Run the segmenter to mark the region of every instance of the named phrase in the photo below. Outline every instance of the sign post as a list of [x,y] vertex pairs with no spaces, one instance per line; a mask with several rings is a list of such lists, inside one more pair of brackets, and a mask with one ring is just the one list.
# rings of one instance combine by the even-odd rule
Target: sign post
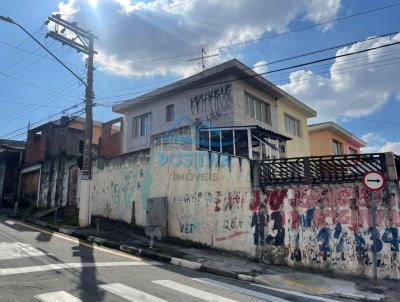
[[385,187],[386,182],[385,178],[383,174],[379,172],[369,172],[364,175],[363,182],[364,186],[371,192],[371,204],[372,226],[372,232],[373,244],[372,248],[373,256],[373,267],[374,271],[373,273],[374,283],[376,287],[378,280],[377,271],[377,241],[376,218],[377,207],[376,200],[376,192],[381,190]]

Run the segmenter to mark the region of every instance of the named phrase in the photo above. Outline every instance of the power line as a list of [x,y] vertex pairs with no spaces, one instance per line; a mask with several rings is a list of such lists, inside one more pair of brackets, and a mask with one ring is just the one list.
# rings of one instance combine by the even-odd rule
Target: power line
[[[63,110],[40,120],[33,123],[30,125],[33,126],[39,124],[44,121],[49,119],[50,118],[57,116],[61,114],[65,114],[65,112],[72,109],[76,108],[81,104],[79,104],[66,108]],[[26,129],[26,127],[22,127],[20,128],[15,130],[1,135],[2,137],[7,136],[16,132],[17,132],[22,129]],[[3,139],[10,139],[16,136],[20,136],[21,134],[20,132],[19,134],[11,136]],[[84,109],[80,109],[79,111],[83,110]],[[27,132],[22,132],[22,134],[25,133]],[[83,103],[84,102],[80,103],[83,104]]]
[[[284,58],[269,62],[255,66],[244,69],[242,70],[248,70],[264,66],[271,65],[304,57],[340,48],[353,45],[359,43],[365,42],[386,37],[400,33],[398,32],[393,32],[391,33],[387,33],[376,36],[350,42],[344,43],[326,48],[308,52],[298,55]],[[125,89],[119,90],[118,91],[125,91],[148,86],[164,82],[171,82],[169,81],[159,81],[156,82],[140,86],[133,87]],[[105,96],[102,98],[97,98],[98,100],[102,100],[110,98],[125,96],[129,96],[133,93],[124,94],[115,96]],[[144,92],[149,91],[145,90]],[[137,94],[136,92],[133,94]]]
[[[349,15],[333,19],[307,26],[297,28],[280,33],[266,36],[255,39],[248,40],[237,43],[233,43],[224,45],[216,48],[208,49],[207,52],[212,52],[217,50],[221,50],[242,45],[260,41],[263,40],[274,38],[293,33],[326,25],[331,23],[338,22],[351,18],[383,10],[400,6],[400,3],[397,3],[389,5],[363,11]],[[128,64],[149,63],[159,61],[170,60],[182,58],[198,54],[198,52],[192,52],[183,53],[178,55],[161,57],[144,60],[141,60],[125,63]]]
[[[6,138],[2,138],[7,140],[11,139],[14,139],[20,136],[28,134],[28,131],[26,130],[23,132],[21,132],[12,136]],[[46,118],[36,122],[30,125],[36,125],[46,120],[48,120],[61,114],[57,114]],[[71,113],[71,115],[79,114],[79,116],[84,114],[84,109],[82,109],[75,112]],[[50,120],[49,122],[51,122]],[[24,128],[26,128],[25,126]]]
[[[390,33],[384,34],[374,37],[342,44],[322,49],[309,52],[303,54],[281,59],[267,63],[263,64],[257,65],[257,67],[270,65],[303,57],[308,56],[314,54],[325,52],[325,51],[334,49],[355,44],[355,43],[359,43],[393,35],[399,32]],[[393,42],[395,43],[374,47],[359,51],[342,55],[334,56],[320,60],[313,61],[306,63],[296,65],[262,73],[253,76],[251,77],[256,77],[260,75],[274,73],[304,66],[318,63],[320,62],[332,60],[336,58],[362,53],[368,51],[377,49],[397,44],[399,44],[400,42]],[[126,93],[128,94],[123,94],[98,98],[98,100],[102,100],[127,96],[132,95],[132,93]],[[254,67],[247,67],[240,70],[249,70],[254,69]],[[150,90],[144,90],[146,91],[141,91],[133,93],[134,94],[143,92],[147,92]],[[221,83],[211,84],[214,85]]]
[[64,108],[60,106],[48,105],[32,103],[25,102],[17,100],[3,99],[0,98],[0,102],[2,102],[10,104],[10,103],[13,104],[27,105],[32,106],[48,107],[59,108]]
[[[15,51],[15,49],[20,47],[21,46],[30,39],[28,38],[26,38],[16,46],[14,46],[15,48],[11,50],[7,53],[4,55],[0,57],[0,60],[2,60],[8,56]],[[43,29],[45,25],[43,25],[32,34],[35,35]],[[4,42],[1,42],[0,40],[0,43],[2,43]],[[6,43],[4,43],[4,44],[8,44]]]
[[[29,113],[33,111],[33,110],[28,111],[31,106],[28,105],[23,108],[6,115],[0,116],[1,120],[5,120],[3,119],[9,117],[11,117],[11,119],[16,119],[16,114],[18,118]],[[56,94],[57,93],[51,93],[49,94],[44,96],[36,100],[39,104],[45,104],[52,100],[50,98]],[[56,92],[61,92],[65,90],[71,86],[71,85],[75,85],[77,84],[75,79],[73,79],[58,89]],[[27,110],[25,114],[24,109],[28,109]],[[76,88],[73,89],[76,90]]]
[[[19,78],[14,76],[0,71],[0,75],[2,75],[10,79],[27,87],[31,87],[34,89],[43,93],[47,92],[54,93],[55,93],[55,91],[51,89],[30,82]],[[61,97],[62,96],[67,97],[75,99],[75,97],[73,96],[61,93],[59,93]]]
[[[55,59],[47,56],[48,55],[43,55],[35,51],[26,50],[26,49],[20,47],[20,45],[13,45],[11,44],[0,40],[0,44],[2,44],[28,54],[43,58],[51,61],[56,61]],[[77,64],[70,62],[63,62],[67,65],[71,66],[78,67]],[[27,40],[29,39],[28,37]]]

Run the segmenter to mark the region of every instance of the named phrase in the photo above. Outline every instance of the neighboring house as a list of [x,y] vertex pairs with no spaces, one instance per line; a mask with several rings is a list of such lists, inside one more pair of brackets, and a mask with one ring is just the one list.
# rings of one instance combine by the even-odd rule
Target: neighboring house
[[20,141],[0,139],[0,207],[8,207],[12,206],[15,201],[18,183],[18,171],[19,167],[22,162],[25,148],[25,141]]
[[[307,128],[307,119],[316,116],[316,112],[279,88],[237,60],[234,59],[169,85],[133,99],[118,104],[113,107],[113,111],[124,115],[123,152],[131,152],[150,148],[150,137],[170,129],[176,125],[178,119],[184,120],[186,124],[179,126],[184,126],[199,120],[206,122],[212,129],[214,134],[223,129],[235,130],[231,127],[250,126],[259,127],[258,130],[251,128],[258,133],[263,130],[268,131],[261,134],[263,141],[273,148],[279,143],[281,152],[279,156],[309,156],[309,144]],[[291,139],[285,149],[285,142],[288,135]]]
[[[76,207],[78,203],[80,176],[81,172],[84,141],[84,119],[78,118],[74,118],[62,117],[61,119],[44,124],[28,131],[25,156],[23,165],[20,176],[20,183],[19,200],[21,204],[29,204],[37,207],[60,206],[67,206]],[[98,122],[94,122],[93,131],[94,154],[98,150],[97,146],[102,133],[102,123]]]
[[312,156],[334,155],[351,154],[359,154],[361,148],[366,146],[366,143],[362,140],[337,124],[333,122],[327,122],[323,123],[308,125],[308,129],[310,141],[310,150]]

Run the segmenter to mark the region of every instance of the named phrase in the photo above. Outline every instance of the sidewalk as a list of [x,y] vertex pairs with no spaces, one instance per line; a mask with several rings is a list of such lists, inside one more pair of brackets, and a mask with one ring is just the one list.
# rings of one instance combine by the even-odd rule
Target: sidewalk
[[102,219],[100,223],[100,229],[97,235],[95,226],[83,229],[63,226],[57,227],[53,225],[39,220],[27,219],[26,222],[76,237],[104,246],[121,250],[133,254],[158,260],[180,266],[223,276],[257,283],[261,286],[270,286],[280,288],[285,291],[291,290],[313,295],[321,295],[326,297],[348,299],[352,301],[397,301],[400,290],[399,281],[381,280],[378,286],[383,289],[382,295],[372,292],[373,284],[371,280],[347,276],[326,276],[321,273],[304,270],[295,269],[283,266],[275,266],[267,265],[234,255],[212,249],[205,248],[200,246],[191,247],[184,241],[178,243],[155,241],[152,249],[149,248],[149,239],[139,231],[126,224]]

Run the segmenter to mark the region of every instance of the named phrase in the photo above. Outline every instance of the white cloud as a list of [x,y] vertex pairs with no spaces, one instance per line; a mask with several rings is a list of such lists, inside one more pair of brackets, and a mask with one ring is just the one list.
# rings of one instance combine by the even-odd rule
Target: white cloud
[[[328,114],[350,117],[360,117],[368,115],[378,110],[387,103],[391,96],[399,95],[400,89],[398,82],[398,76],[400,73],[400,65],[398,59],[398,54],[392,50],[398,50],[398,46],[392,46],[371,51],[352,56],[337,58],[330,68],[328,76],[319,75],[309,70],[301,70],[291,73],[289,79],[289,83],[281,86],[285,90],[300,99],[320,113],[319,121],[324,120],[330,120],[333,118]],[[346,54],[364,49],[378,46],[400,41],[400,34],[391,38],[385,37],[354,44],[349,47],[345,47],[337,51],[337,55]],[[325,112],[329,116],[324,116]]]
[[367,147],[362,148],[362,152],[365,153],[390,152],[392,152],[400,155],[400,142],[393,142],[386,139],[379,134],[373,132],[369,132],[362,136],[362,139],[368,143]]
[[[341,0],[279,0],[195,0],[191,1],[175,0],[134,1],[126,0],[108,0],[98,1],[96,6],[90,5],[87,0],[66,0],[59,4],[59,13],[66,16],[70,21],[83,21],[82,26],[95,31],[99,38],[96,42],[96,47],[99,53],[96,60],[98,66],[115,74],[130,76],[147,76],[171,74],[183,76],[200,70],[200,66],[194,62],[187,62],[190,58],[199,56],[199,47],[207,44],[207,49],[213,49],[232,43],[238,43],[251,39],[259,38],[267,32],[283,32],[295,18],[302,18],[312,22],[318,22],[336,16],[340,8]],[[238,54],[238,52],[231,53],[224,51],[222,55],[208,60],[208,67]],[[167,57],[190,52],[198,53],[191,56],[168,60],[151,61],[152,58]]]
[[267,72],[268,68],[267,67],[267,61],[260,61],[254,64],[252,69],[257,73],[261,74]]

